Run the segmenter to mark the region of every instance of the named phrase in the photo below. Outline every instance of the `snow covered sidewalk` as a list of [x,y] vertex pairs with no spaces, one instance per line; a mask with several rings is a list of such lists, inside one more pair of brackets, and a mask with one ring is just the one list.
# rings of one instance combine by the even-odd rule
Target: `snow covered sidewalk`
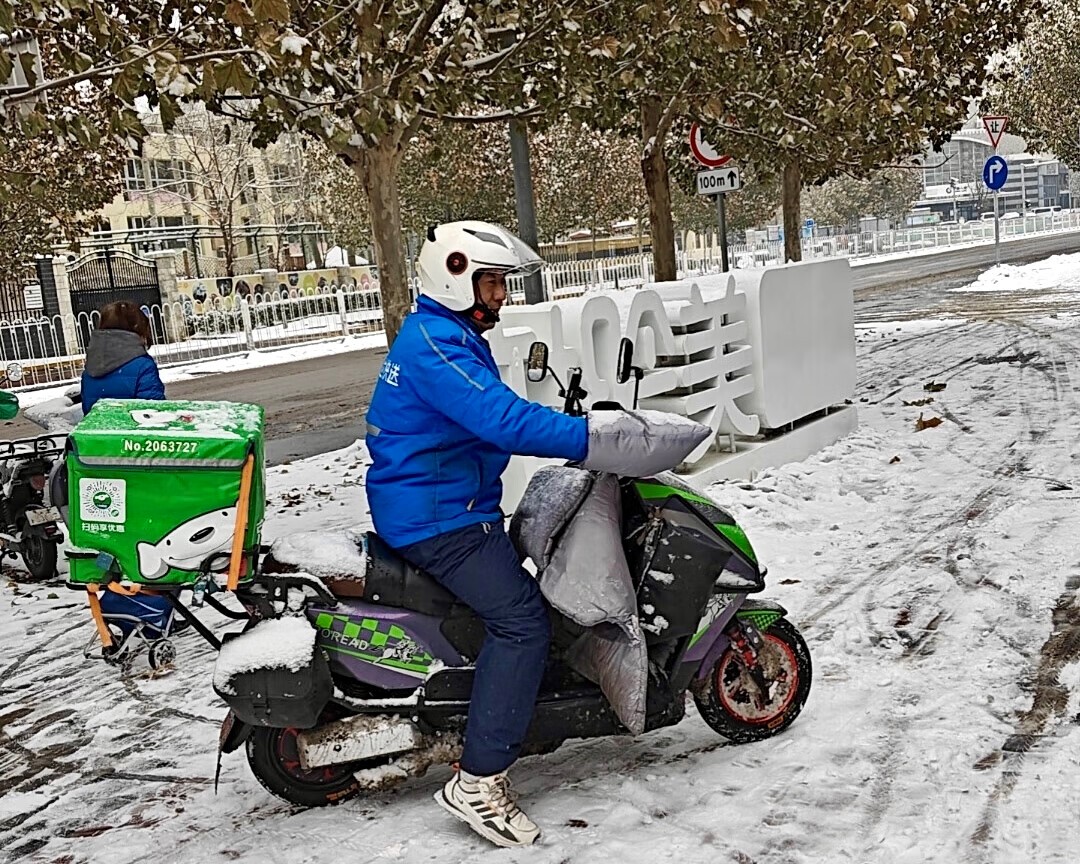
[[[805,462],[769,471],[750,483],[717,485],[711,492],[730,507],[770,568],[768,595],[785,604],[809,641],[815,665],[815,683],[803,716],[780,738],[755,745],[728,747],[692,712],[681,725],[638,738],[580,742],[520,763],[514,775],[529,813],[545,830],[539,847],[518,851],[497,851],[440,812],[430,799],[445,769],[392,791],[325,810],[296,812],[267,794],[251,777],[241,753],[225,758],[219,794],[212,791],[217,725],[225,710],[211,690],[212,653],[194,635],[178,638],[179,668],[167,676],[121,678],[113,668],[83,661],[79,652],[92,629],[80,596],[60,587],[0,586],[0,843],[8,856],[43,862],[323,862],[536,862],[540,864],[654,864],[661,861],[761,864],[1074,861],[1080,798],[1080,610],[1075,599],[1080,580],[1080,410],[1080,327],[1019,303],[1022,279],[993,321],[963,317],[962,292],[952,296],[951,320],[863,326],[858,333],[860,431]],[[298,531],[368,524],[362,484],[368,457],[357,447],[270,470],[267,539]]]

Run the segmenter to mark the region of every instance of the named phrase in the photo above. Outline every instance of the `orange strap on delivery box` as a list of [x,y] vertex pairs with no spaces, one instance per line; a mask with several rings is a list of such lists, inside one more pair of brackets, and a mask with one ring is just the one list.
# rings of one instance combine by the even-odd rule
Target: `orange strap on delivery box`
[[124,586],[112,581],[106,585],[107,589],[122,596],[131,597],[141,593],[145,593],[150,594],[155,592],[146,591],[139,585],[132,585]]
[[108,627],[105,622],[102,613],[99,598],[97,594],[99,587],[97,584],[87,584],[87,592],[91,613],[98,631],[103,646],[107,648],[113,645],[112,637]]
[[238,585],[244,558],[244,545],[248,519],[250,493],[254,468],[254,456],[249,453],[242,470],[236,520],[230,559],[227,587],[229,591],[235,591]]

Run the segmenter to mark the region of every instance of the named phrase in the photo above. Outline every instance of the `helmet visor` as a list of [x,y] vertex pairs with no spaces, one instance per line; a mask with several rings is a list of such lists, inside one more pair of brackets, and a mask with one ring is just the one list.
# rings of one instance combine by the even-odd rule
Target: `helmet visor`
[[535,260],[524,263],[518,266],[505,271],[504,272],[507,278],[516,276],[521,277],[528,276],[538,272],[542,269],[544,262],[539,258],[535,258]]
[[512,276],[527,276],[537,272],[542,268],[544,261],[537,253],[522,240],[503,228],[500,236],[490,236],[492,240],[505,248],[509,254],[500,254],[501,262],[475,260],[478,271],[501,272],[508,278]]

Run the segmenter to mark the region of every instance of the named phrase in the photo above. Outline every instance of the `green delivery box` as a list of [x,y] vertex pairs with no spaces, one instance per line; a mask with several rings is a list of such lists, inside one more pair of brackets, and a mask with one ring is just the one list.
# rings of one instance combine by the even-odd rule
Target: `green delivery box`
[[[231,551],[240,508],[240,492],[246,463],[251,459],[244,551],[249,552],[259,544],[265,506],[264,413],[260,406],[228,402],[101,400],[70,434],[68,459],[70,542],[81,551],[71,554],[70,581],[83,584],[108,581],[117,568],[129,582],[160,586],[175,586],[197,582],[203,562],[210,556]],[[228,571],[228,554],[218,557],[212,569],[219,574]],[[251,573],[247,563],[242,578]]]

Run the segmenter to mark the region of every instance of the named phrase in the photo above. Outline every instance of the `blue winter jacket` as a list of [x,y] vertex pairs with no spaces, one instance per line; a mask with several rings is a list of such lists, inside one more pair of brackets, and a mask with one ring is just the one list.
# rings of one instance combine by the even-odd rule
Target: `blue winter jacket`
[[161,400],[165,398],[165,390],[159,376],[157,366],[137,334],[123,330],[94,330],[87,351],[85,368],[81,380],[81,398],[84,414],[88,412],[98,400],[104,398]]
[[367,446],[374,462],[367,475],[367,493],[376,532],[392,546],[401,547],[473,524],[501,519],[502,475],[512,454],[579,460],[587,455],[587,424],[584,417],[572,417],[521,398],[502,382],[488,343],[465,319],[426,297],[420,297],[415,312],[408,316],[383,365],[367,415]]

